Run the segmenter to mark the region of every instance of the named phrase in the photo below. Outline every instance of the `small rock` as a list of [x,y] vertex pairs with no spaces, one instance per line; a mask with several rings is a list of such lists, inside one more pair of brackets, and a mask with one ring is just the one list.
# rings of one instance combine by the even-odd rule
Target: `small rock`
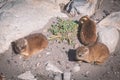
[[84,77],[88,77],[88,74],[91,72],[87,71],[86,72],[84,75]]
[[58,74],[55,74],[54,80],[62,80],[62,74],[60,73],[56,73]]
[[48,55],[52,53],[48,52],[46,54]]
[[48,74],[49,79],[50,78],[54,78],[56,76],[53,74]]
[[37,62],[36,67],[39,67],[40,65],[40,63],[38,63]]
[[87,75],[91,72],[89,71],[87,71],[86,74]]
[[61,70],[51,63],[49,61],[46,65],[46,70],[56,72],[63,73]]
[[28,80],[38,80],[36,79],[35,79],[34,75],[30,72],[32,71],[26,71],[26,72],[19,75],[18,77],[19,79]]
[[76,72],[80,71],[80,67],[79,64],[77,64],[73,67],[72,72]]
[[57,63],[61,65],[61,61],[57,61]]
[[71,80],[71,72],[66,72],[64,73],[63,74],[63,80]]

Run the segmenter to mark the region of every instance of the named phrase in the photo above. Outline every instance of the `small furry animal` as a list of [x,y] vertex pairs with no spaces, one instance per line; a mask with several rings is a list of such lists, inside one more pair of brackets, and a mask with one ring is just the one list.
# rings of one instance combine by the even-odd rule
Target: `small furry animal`
[[81,31],[78,31],[78,38],[81,43],[86,46],[91,45],[92,45],[96,42],[97,38],[96,29],[96,25],[94,21],[93,21],[89,18],[87,17],[89,16],[84,16],[80,18],[79,23],[80,21],[79,30]]
[[105,61],[109,56],[109,51],[106,45],[105,45],[102,43],[98,42],[93,45],[91,46],[82,46],[77,48],[76,53],[76,58],[78,61],[82,61],[94,64],[101,64],[105,62]]
[[25,57],[27,58],[27,57],[31,56],[31,55],[43,50],[48,46],[48,41],[46,37],[41,33],[34,33],[36,34],[32,34],[23,38],[21,38],[13,42],[12,43],[12,47],[15,53],[21,54]]

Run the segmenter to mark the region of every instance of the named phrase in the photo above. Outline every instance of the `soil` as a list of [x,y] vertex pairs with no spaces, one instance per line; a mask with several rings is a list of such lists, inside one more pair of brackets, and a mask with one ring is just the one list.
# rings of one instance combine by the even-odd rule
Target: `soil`
[[[49,71],[46,70],[46,66],[47,62],[50,62],[56,66],[63,72],[71,71],[72,73],[71,79],[76,80],[120,80],[120,42],[119,42],[115,52],[111,54],[109,58],[104,64],[100,65],[94,65],[87,63],[82,62],[82,63],[79,64],[80,66],[80,71],[78,72],[72,72],[74,66],[78,64],[75,60],[74,59],[75,50],[75,46],[71,45],[68,45],[66,41],[60,42],[57,40],[52,40],[54,41],[49,41],[49,45],[48,46],[45,50],[40,53],[38,53],[29,58],[30,59],[25,60],[18,55],[15,54],[12,50],[11,45],[10,47],[7,51],[0,55],[0,73],[2,73],[6,76],[7,80],[20,80],[16,77],[19,75],[27,71],[31,71],[36,77],[39,80],[53,80],[53,78],[56,73]],[[104,0],[102,5],[98,11],[92,17],[94,20],[99,21],[103,19],[105,17],[112,12],[119,11],[120,11],[120,1],[118,0]],[[50,28],[52,23],[54,22],[55,18],[52,18],[43,29],[33,32],[34,33],[42,33],[47,36],[48,39],[52,34],[48,31],[48,28]],[[77,35],[75,38],[75,43],[81,45],[77,39]]]

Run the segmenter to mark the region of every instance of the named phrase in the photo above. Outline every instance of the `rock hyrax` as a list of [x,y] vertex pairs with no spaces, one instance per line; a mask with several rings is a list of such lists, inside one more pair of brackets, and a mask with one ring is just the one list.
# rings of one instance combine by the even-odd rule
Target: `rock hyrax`
[[102,43],[96,42],[98,43],[93,44],[95,45],[89,46],[82,46],[77,48],[76,53],[76,59],[79,61],[84,61],[90,63],[99,64],[104,63],[109,56],[109,51],[107,47],[107,46]]
[[43,34],[39,33],[34,33],[36,34],[32,34],[27,36],[23,38],[21,38],[13,42],[12,43],[12,47],[15,52],[15,53],[19,53],[23,55],[25,56],[23,57],[27,57],[31,56],[31,55],[43,50],[48,46],[48,40],[47,39]]

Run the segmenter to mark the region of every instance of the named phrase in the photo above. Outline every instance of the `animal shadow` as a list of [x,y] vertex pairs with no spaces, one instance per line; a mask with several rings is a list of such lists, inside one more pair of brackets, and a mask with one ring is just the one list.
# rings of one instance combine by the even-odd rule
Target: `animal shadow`
[[76,50],[72,49],[69,49],[68,53],[68,57],[69,61],[76,61]]

